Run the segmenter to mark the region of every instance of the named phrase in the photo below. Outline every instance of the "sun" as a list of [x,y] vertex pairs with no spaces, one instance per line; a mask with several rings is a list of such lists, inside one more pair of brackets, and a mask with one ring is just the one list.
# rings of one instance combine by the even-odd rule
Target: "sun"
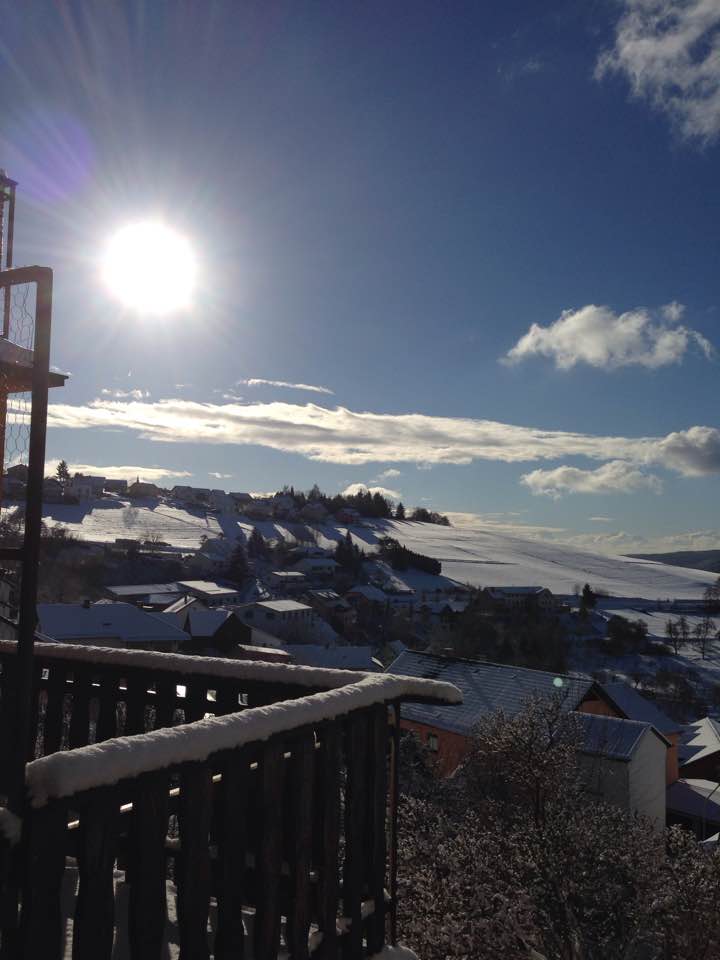
[[163,315],[191,306],[197,271],[196,260],[190,243],[182,234],[161,222],[146,221],[128,224],[117,231],[108,242],[102,261],[102,278],[109,292],[128,308],[147,314]]

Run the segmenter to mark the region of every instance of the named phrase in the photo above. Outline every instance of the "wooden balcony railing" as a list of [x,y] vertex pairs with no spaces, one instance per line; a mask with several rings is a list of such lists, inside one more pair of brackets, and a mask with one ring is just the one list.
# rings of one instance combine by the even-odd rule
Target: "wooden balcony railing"
[[[259,663],[37,643],[33,703],[38,724],[26,778],[28,796],[17,860],[21,907],[19,928],[4,930],[3,947],[9,957],[82,959],[151,958],[276,960],[278,956],[324,960],[371,957],[395,939],[398,704],[403,700],[460,702],[457,689],[434,681]],[[13,644],[1,643],[0,712],[12,677]]]

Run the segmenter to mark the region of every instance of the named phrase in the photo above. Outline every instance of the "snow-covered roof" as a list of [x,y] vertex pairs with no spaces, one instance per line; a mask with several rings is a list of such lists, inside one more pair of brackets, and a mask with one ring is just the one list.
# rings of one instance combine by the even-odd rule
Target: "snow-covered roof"
[[181,643],[187,639],[185,633],[177,626],[160,617],[144,611],[129,603],[118,602],[86,606],[82,604],[42,603],[37,605],[39,628],[43,634],[59,641],[107,640],[133,644],[149,644],[162,643],[170,645]]
[[281,647],[283,643],[281,639],[255,626],[251,626],[251,643],[260,647],[273,648],[277,648]]
[[213,581],[197,580],[185,580],[178,582],[179,586],[193,593],[209,595],[214,597],[228,595],[234,595],[238,593],[237,588],[232,588],[222,584]]
[[507,587],[487,587],[487,592],[494,597],[528,596],[539,595],[548,589],[541,586],[509,586]]
[[176,581],[171,583],[157,583],[130,585],[118,585],[105,587],[106,591],[118,597],[141,597],[153,594],[177,594],[183,591]]
[[583,735],[582,752],[594,756],[599,756],[622,761],[630,761],[645,734],[657,736],[667,746],[668,742],[650,723],[633,720],[581,713],[574,714],[579,718]]
[[381,668],[373,656],[374,648],[370,646],[329,646],[317,644],[289,644],[284,647],[296,663],[308,666],[370,671],[374,672]]
[[602,684],[602,688],[611,700],[628,719],[648,722],[660,732],[666,735],[676,733],[681,729],[681,725],[669,717],[650,700],[640,694],[628,684],[622,681]]
[[678,750],[679,760],[681,765],[699,760],[720,753],[720,723],[712,718],[706,717],[684,726],[681,735]]
[[361,596],[370,601],[377,602],[385,602],[387,598],[385,593],[379,588],[369,584],[358,584],[348,591],[348,595],[356,595]]
[[569,710],[576,709],[595,684],[590,678],[573,677],[508,665],[446,657],[406,650],[386,669],[390,674],[440,680],[451,683],[463,692],[463,705],[457,708],[419,704],[408,704],[403,707],[403,719],[470,736],[482,718],[500,710],[510,715],[520,712],[532,695],[549,696],[560,693],[565,695]]
[[277,578],[298,581],[307,579],[305,575],[302,571],[294,570],[287,571],[281,570],[272,571],[272,576]]
[[289,612],[311,611],[312,608],[305,604],[289,599],[282,599],[278,600],[270,600],[257,602],[256,606],[278,613]]
[[301,698],[249,709],[242,712],[161,729],[144,734],[117,738],[73,750],[57,752],[30,763],[26,769],[26,783],[31,805],[36,808],[44,806],[49,800],[67,796],[182,763],[203,761],[213,754],[249,743],[265,741],[274,735],[306,726],[320,723],[378,703],[418,697],[449,703],[460,703],[461,693],[451,685],[383,674],[373,675],[250,661],[220,661],[244,673],[258,673],[270,681],[287,676],[312,675],[316,687],[329,675],[339,679],[333,688]]
[[703,819],[713,823],[720,823],[720,785],[714,781],[687,778],[679,779],[669,786],[667,790],[667,812],[679,813],[689,817]]

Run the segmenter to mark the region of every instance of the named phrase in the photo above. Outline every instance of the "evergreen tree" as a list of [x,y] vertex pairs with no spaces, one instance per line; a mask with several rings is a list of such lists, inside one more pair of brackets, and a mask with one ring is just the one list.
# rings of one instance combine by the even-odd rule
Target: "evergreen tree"
[[406,520],[405,509],[403,503],[399,502],[396,509],[395,514],[395,520]]
[[263,536],[255,526],[248,540],[247,549],[247,557],[254,559],[267,556],[268,551],[268,546]]
[[64,485],[69,482],[71,478],[67,462],[63,458],[58,464],[56,470],[56,476],[60,483]]
[[229,561],[228,568],[228,576],[236,583],[240,586],[248,577],[250,572],[245,549],[243,544],[238,540]]

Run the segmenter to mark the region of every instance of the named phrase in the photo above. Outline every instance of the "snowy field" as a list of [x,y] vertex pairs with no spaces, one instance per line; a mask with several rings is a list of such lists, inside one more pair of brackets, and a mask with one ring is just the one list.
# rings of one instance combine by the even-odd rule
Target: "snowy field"
[[61,524],[82,540],[113,543],[117,538],[144,540],[155,538],[187,551],[193,551],[199,546],[202,536],[214,537],[222,534],[234,538],[238,533],[237,517],[213,515],[203,510],[186,509],[153,500],[138,500],[130,502],[119,497],[105,497],[75,505],[65,504],[45,504],[43,520],[49,526]]
[[[375,551],[379,536],[393,536],[412,550],[441,560],[444,576],[479,586],[542,585],[559,594],[573,593],[575,585],[587,583],[616,597],[656,599],[661,598],[693,599],[701,597],[706,586],[718,580],[715,574],[643,560],[592,553],[573,547],[497,532],[476,522],[449,527],[398,521],[368,521],[350,529],[355,542],[369,554]],[[155,501],[129,502],[115,496],[80,505],[47,505],[45,523],[60,523],[82,539],[110,543],[117,538],[158,539],[188,551],[196,549],[202,537],[247,535],[255,524],[266,538],[317,540],[319,546],[332,547],[346,532],[345,526],[292,524],[269,520],[255,523],[229,514],[217,515],[198,509],[190,510]]]

